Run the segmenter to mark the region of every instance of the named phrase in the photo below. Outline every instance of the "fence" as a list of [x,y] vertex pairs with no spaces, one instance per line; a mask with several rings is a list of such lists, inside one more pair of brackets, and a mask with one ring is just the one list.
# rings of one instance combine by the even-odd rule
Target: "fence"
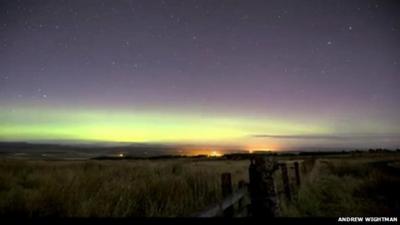
[[303,160],[280,161],[278,163],[270,158],[256,157],[251,159],[249,169],[249,184],[243,181],[239,181],[237,191],[233,192],[231,173],[225,173],[221,175],[221,184],[223,200],[216,204],[209,207],[205,210],[194,215],[196,217],[214,217],[218,216],[229,217],[242,217],[246,216],[261,217],[275,217],[279,215],[278,194],[276,188],[274,176],[279,169],[281,174],[283,190],[286,199],[291,200],[293,191],[293,181],[295,186],[300,186],[302,182],[301,168],[303,164]]

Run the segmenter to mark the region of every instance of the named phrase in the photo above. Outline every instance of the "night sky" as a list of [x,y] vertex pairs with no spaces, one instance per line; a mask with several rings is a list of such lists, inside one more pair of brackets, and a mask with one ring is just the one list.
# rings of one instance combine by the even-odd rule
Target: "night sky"
[[261,149],[280,150],[313,147],[350,148],[398,148],[400,144],[400,5],[394,1],[313,1],[249,1],[201,0],[163,1],[73,0],[67,1],[53,0],[11,1],[0,0],[0,141],[102,141],[189,144],[224,146],[236,146],[246,149]]

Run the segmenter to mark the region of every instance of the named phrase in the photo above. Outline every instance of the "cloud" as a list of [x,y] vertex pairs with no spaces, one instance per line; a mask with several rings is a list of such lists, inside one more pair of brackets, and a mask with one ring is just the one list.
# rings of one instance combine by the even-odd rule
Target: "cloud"
[[336,135],[282,135],[260,134],[254,134],[256,135],[251,135],[252,137],[259,138],[264,138],[285,139],[292,139],[313,140],[345,140],[364,139],[369,139],[367,140],[374,139],[400,139],[400,134],[358,134]]

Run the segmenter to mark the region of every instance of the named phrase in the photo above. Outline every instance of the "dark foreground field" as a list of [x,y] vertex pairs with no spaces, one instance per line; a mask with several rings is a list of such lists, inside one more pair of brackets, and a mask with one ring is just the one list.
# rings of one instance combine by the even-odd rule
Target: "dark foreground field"
[[[44,161],[1,159],[0,164],[0,216],[18,216],[37,217],[50,216],[73,217],[169,217],[190,216],[221,200],[220,175],[225,172],[231,172],[234,185],[241,179],[248,180],[249,160],[210,160],[185,158],[181,159],[149,160],[116,160],[58,161]],[[289,201],[283,195],[279,194],[281,216],[287,217],[326,216],[379,216],[400,214],[400,153],[361,153],[331,156],[306,157],[302,178],[302,184],[294,192],[293,199]],[[276,174],[276,182],[278,193],[283,192],[279,174]],[[278,159],[285,160],[285,156]]]

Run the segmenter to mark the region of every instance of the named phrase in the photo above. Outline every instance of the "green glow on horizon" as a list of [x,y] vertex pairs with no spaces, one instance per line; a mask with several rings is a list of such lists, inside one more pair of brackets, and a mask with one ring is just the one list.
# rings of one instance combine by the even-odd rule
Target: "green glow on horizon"
[[232,117],[209,117],[195,116],[187,114],[171,114],[135,112],[110,112],[98,110],[91,110],[73,109],[75,110],[24,108],[0,109],[0,140],[65,140],[139,142],[158,142],[191,143],[219,142],[230,143],[248,138],[255,134],[266,133],[275,135],[292,134],[318,134],[331,132],[326,126],[315,126],[274,119],[251,119]]

